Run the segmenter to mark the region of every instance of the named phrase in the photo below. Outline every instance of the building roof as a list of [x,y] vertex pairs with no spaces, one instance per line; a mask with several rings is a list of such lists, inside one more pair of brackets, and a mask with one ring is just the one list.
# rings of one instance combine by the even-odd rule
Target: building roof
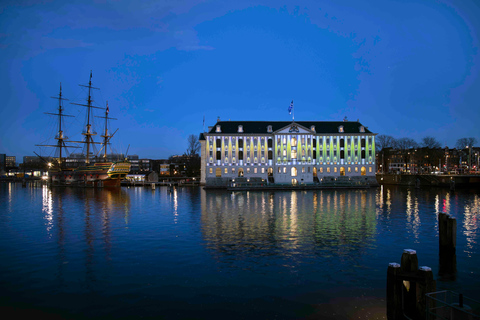
[[[302,126],[308,129],[315,125],[315,132],[319,133],[334,134],[338,134],[340,125],[345,129],[343,133],[350,134],[362,133],[360,131],[361,123],[357,121],[218,121],[213,127],[209,128],[207,133],[212,134],[216,134],[216,125],[221,125],[221,134],[237,134],[239,125],[243,126],[243,134],[265,134],[269,133],[267,130],[268,126],[272,125],[272,132],[274,132],[290,125],[295,124]],[[370,134],[373,133],[365,127],[365,133]],[[203,134],[200,134],[200,140],[204,139]]]

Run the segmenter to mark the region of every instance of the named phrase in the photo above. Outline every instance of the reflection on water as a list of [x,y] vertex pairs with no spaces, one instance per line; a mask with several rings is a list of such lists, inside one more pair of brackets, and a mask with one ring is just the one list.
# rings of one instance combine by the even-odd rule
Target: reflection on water
[[463,223],[466,229],[463,232],[467,240],[467,248],[466,252],[470,255],[474,253],[474,247],[478,245],[478,234],[480,221],[480,197],[476,194],[473,199],[469,201],[466,201],[464,206],[465,210],[464,215],[464,219]]
[[[437,288],[459,291],[477,300],[480,268],[479,235],[480,202],[478,191],[451,191],[442,189],[420,189],[384,186],[376,189],[263,192],[241,192],[209,191],[198,188],[132,188],[108,189],[54,188],[21,188],[20,184],[0,184],[0,251],[0,282],[2,286],[2,301],[15,301],[36,307],[43,306],[55,309],[83,310],[82,315],[121,317],[127,312],[133,318],[148,308],[153,316],[172,310],[191,310],[182,316],[194,318],[198,310],[209,304],[214,311],[226,304],[238,311],[253,303],[266,310],[263,318],[274,318],[284,304],[284,313],[277,318],[294,318],[297,310],[343,296],[361,297],[368,292],[383,298],[385,287],[385,274],[389,262],[399,262],[403,249],[410,248],[417,250],[420,265],[427,265],[437,273],[439,269],[438,242],[438,212],[446,212],[457,218],[457,278],[448,282],[438,279]],[[251,318],[252,314],[237,313],[238,319]]]
[[84,259],[88,284],[95,282],[95,274],[92,268],[95,252],[101,249],[104,253],[104,261],[111,260],[110,254],[111,242],[111,215],[123,217],[124,225],[128,225],[130,206],[129,195],[121,189],[111,189],[107,188],[98,190],[89,188],[50,188],[44,185],[42,190],[43,200],[43,211],[45,215],[45,219],[49,221],[47,228],[50,237],[56,238],[59,250],[60,266],[67,264],[69,260],[66,254],[66,245],[71,247],[71,240],[84,244]]
[[359,191],[340,190],[336,191],[297,192],[238,192],[234,193],[214,192],[202,192],[202,233],[208,247],[216,252],[216,258],[223,262],[233,264],[240,259],[272,256],[287,257],[292,260],[283,262],[287,264],[300,264],[298,258],[305,259],[317,257],[327,258],[333,256],[349,257],[350,253],[373,245],[376,231],[375,200],[375,192],[363,190]]

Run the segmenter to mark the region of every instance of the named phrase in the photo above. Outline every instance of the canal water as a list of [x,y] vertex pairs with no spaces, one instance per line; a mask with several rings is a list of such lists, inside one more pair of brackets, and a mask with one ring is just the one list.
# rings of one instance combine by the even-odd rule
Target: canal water
[[[247,192],[210,191],[199,188],[154,189],[137,187],[116,189],[51,188],[3,182],[0,186],[0,277],[2,310],[22,315],[74,319],[95,318],[224,319],[385,319],[386,272],[389,262],[399,262],[404,249],[416,249],[420,266],[431,266],[437,281],[437,289],[453,290],[480,301],[480,272],[480,192],[473,190],[418,189],[402,187],[383,187],[364,190],[338,190]],[[437,212],[446,212],[457,218],[457,274],[453,277],[439,277]]]

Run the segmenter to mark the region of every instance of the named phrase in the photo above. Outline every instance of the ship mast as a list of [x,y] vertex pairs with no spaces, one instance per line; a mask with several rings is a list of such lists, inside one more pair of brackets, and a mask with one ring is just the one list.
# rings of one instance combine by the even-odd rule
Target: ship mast
[[85,136],[83,143],[87,144],[86,145],[86,156],[85,163],[87,166],[90,162],[90,149],[93,149],[93,145],[98,143],[94,141],[92,136],[96,135],[96,132],[92,131],[92,125],[90,122],[91,118],[93,118],[92,113],[92,108],[96,108],[101,109],[101,108],[91,105],[93,101],[91,97],[92,89],[100,89],[92,86],[92,70],[90,73],[90,77],[88,85],[80,85],[80,86],[88,88],[88,93],[87,104],[71,103],[73,104],[87,107],[87,119],[86,130],[81,134]]
[[108,101],[107,102],[107,106],[105,111],[105,115],[104,117],[96,116],[99,118],[104,118],[105,120],[105,130],[103,135],[100,136],[103,138],[104,138],[103,146],[104,150],[103,157],[103,161],[106,162],[107,160],[107,146],[110,139],[116,132],[116,131],[112,134],[110,135],[108,132],[108,121],[109,119],[114,120],[118,120],[115,118],[108,117],[109,110]]
[[62,87],[60,82],[60,89],[58,97],[50,97],[57,100],[58,100],[58,113],[54,113],[44,112],[47,114],[58,116],[58,132],[54,139],[58,140],[56,145],[36,145],[39,146],[56,147],[59,153],[58,162],[60,168],[62,168],[63,162],[62,151],[63,149],[68,150],[65,148],[69,147],[73,148],[77,148],[77,146],[67,146],[64,141],[68,139],[68,137],[64,136],[62,128],[62,117],[74,117],[71,115],[62,114],[64,110],[63,105],[64,100],[68,101],[69,100],[62,97]]

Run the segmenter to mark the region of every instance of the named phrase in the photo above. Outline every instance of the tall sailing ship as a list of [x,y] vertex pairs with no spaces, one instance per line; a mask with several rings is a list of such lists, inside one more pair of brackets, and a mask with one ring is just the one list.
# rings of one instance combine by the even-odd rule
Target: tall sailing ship
[[[109,134],[108,129],[108,119],[115,119],[108,116],[109,112],[108,101],[105,110],[105,116],[99,117],[105,119],[105,125],[102,142],[96,142],[93,138],[96,134],[92,127],[93,117],[93,108],[104,109],[93,105],[93,101],[91,95],[93,89],[99,89],[92,86],[92,72],[90,72],[90,77],[88,85],[79,85],[88,89],[88,93],[87,104],[71,103],[73,104],[86,107],[86,126],[82,133],[84,137],[83,141],[70,141],[64,134],[62,126],[63,117],[71,117],[73,116],[64,114],[63,101],[68,99],[62,98],[62,88],[60,83],[60,91],[58,97],[51,97],[58,100],[58,113],[46,113],[48,114],[58,116],[58,132],[55,137],[58,142],[54,145],[37,145],[56,148],[55,157],[53,162],[49,164],[49,180],[52,185],[69,186],[110,187],[119,187],[121,182],[130,171],[131,163],[126,159],[118,161],[108,161],[107,148],[109,142],[116,132]],[[67,145],[67,143],[82,143],[85,147],[85,165],[75,168],[67,168],[64,156],[68,148],[79,148],[78,146],[72,145]],[[95,144],[102,145],[99,152],[103,150],[103,155],[99,159],[98,154],[93,155],[93,152]]]

